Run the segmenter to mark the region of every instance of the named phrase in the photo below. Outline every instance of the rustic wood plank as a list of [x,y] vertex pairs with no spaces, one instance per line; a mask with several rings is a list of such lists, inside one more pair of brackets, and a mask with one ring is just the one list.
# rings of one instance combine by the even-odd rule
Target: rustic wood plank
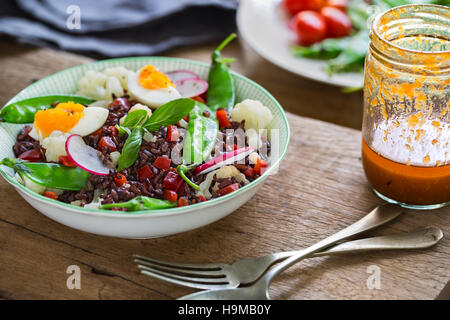
[[[172,299],[193,291],[171,285],[139,274],[131,259],[133,253],[174,261],[193,262],[232,262],[240,258],[265,254],[281,250],[293,250],[307,246],[335,232],[358,219],[382,201],[375,196],[368,186],[361,167],[359,131],[288,114],[292,135],[288,153],[277,174],[270,177],[257,195],[244,206],[229,216],[211,225],[178,235],[153,240],[127,240],[98,236],[74,230],[50,220],[25,203],[12,187],[0,181],[0,299]],[[271,293],[274,298],[297,299],[434,299],[442,292],[450,277],[449,259],[450,240],[446,237],[432,249],[403,252],[384,252],[309,259],[284,272],[272,286]],[[3,85],[0,89],[0,100],[5,101],[33,80],[67,67],[89,61],[89,59],[49,50],[11,47],[8,55],[1,54],[0,63],[4,72],[0,77]],[[426,225],[440,226],[447,237],[450,230],[449,208],[426,212],[407,212],[391,224],[369,234],[385,234],[409,230]],[[66,267],[77,264],[81,269],[81,290],[69,290],[66,286]],[[368,275],[367,266],[375,265],[381,268],[381,289],[369,290],[366,285]],[[191,50],[192,57],[207,61],[209,52],[200,48]],[[301,82],[289,85],[291,91]]]

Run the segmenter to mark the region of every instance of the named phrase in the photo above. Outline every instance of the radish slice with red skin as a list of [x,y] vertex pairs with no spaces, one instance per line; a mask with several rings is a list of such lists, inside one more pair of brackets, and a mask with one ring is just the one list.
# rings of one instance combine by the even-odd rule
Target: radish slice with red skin
[[68,156],[77,166],[84,170],[96,175],[108,175],[111,169],[107,167],[99,156],[99,151],[85,144],[83,138],[79,135],[74,134],[68,137],[65,144],[65,148]]
[[223,166],[232,164],[243,159],[255,151],[252,147],[245,147],[229,152],[217,157],[212,159],[196,168],[194,173],[197,175],[200,174],[204,174],[217,169]]
[[180,94],[182,97],[189,98],[195,97],[200,95],[204,93],[208,90],[208,83],[204,80],[200,79],[196,79],[190,78],[192,79],[187,79],[176,81],[175,84],[177,90]]
[[187,79],[199,79],[199,76],[195,73],[191,71],[187,70],[175,70],[173,71],[167,72],[166,74],[172,82],[174,82]]

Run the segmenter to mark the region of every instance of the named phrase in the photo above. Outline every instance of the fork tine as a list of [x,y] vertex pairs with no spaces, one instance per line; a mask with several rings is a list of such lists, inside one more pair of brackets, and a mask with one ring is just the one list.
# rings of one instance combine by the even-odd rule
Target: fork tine
[[188,287],[199,289],[213,289],[228,288],[230,284],[226,283],[220,284],[221,283],[215,284],[198,283],[194,282],[186,281],[174,278],[172,277],[175,276],[170,274],[167,276],[165,276],[155,272],[141,269],[141,273],[151,277],[159,279],[168,282],[178,285]]
[[205,278],[225,278],[226,274],[221,270],[216,271],[214,270],[212,271],[208,270],[200,271],[195,270],[176,267],[167,266],[150,262],[145,260],[135,259],[134,261],[138,264],[154,270],[165,272],[182,276],[194,277]]
[[138,259],[142,261],[144,261],[156,264],[163,266],[186,269],[196,270],[201,271],[205,270],[206,271],[218,271],[222,269],[222,268],[221,264],[195,264],[177,263],[164,261],[151,258],[138,255],[133,255],[134,260]]
[[175,274],[144,266],[140,265],[138,265],[139,269],[147,271],[158,274],[163,276],[170,277],[175,279],[184,281],[200,283],[209,284],[224,284],[229,282],[227,278],[225,276],[220,278],[212,278],[194,277]]

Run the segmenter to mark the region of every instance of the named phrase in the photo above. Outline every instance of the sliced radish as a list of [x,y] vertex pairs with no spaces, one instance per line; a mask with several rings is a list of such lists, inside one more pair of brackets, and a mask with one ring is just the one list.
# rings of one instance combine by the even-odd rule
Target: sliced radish
[[195,73],[191,71],[187,70],[174,70],[176,71],[171,71],[166,73],[166,74],[172,82],[174,82],[187,79],[199,79],[199,76]]
[[182,97],[189,98],[195,97],[200,95],[204,93],[208,90],[208,83],[205,81],[201,79],[194,79],[190,78],[192,79],[187,79],[176,81],[175,84],[176,88],[181,95]]
[[65,148],[68,156],[77,166],[84,170],[97,175],[108,175],[111,169],[107,167],[99,156],[99,151],[85,144],[85,143],[82,137],[74,134],[68,137],[65,144]]
[[243,159],[253,152],[254,152],[254,148],[250,147],[241,148],[227,153],[222,154],[222,155],[212,159],[205,163],[199,166],[195,170],[195,174],[203,174],[217,169],[223,166],[227,165],[232,164]]

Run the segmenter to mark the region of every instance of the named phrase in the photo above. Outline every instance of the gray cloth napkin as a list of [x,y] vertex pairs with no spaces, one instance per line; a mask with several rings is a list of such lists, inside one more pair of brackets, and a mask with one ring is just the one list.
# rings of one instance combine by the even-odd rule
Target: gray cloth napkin
[[2,2],[0,10],[0,32],[13,37],[22,42],[45,47],[54,47],[64,50],[78,52],[94,56],[116,57],[121,56],[152,55],[174,47],[201,43],[206,41],[219,40],[235,30],[235,12],[238,0],[103,0],[8,0]]

